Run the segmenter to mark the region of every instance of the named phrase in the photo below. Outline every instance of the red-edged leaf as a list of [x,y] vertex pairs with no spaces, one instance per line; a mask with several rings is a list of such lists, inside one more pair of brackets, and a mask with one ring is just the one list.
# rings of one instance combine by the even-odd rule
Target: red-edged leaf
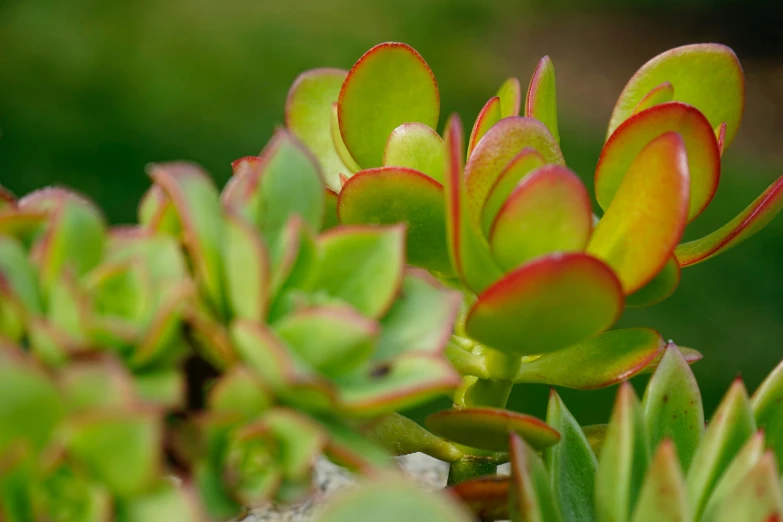
[[506,476],[490,475],[477,478],[456,484],[446,489],[448,493],[454,496],[461,502],[466,505],[479,520],[509,520],[508,502],[509,496],[510,478]]
[[720,155],[722,156],[725,148],[726,134],[727,125],[725,121],[715,128],[715,133],[718,145]]
[[521,88],[519,80],[514,77],[510,77],[501,85],[496,94],[497,97],[500,98],[501,110],[501,118],[519,115],[521,107]]
[[338,216],[338,194],[334,191],[326,187],[325,192],[325,211],[324,222],[320,231],[328,230],[336,227],[340,224]]
[[556,89],[555,71],[554,66],[549,56],[544,56],[537,65],[528,88],[525,105],[525,116],[539,120],[548,128],[555,140],[559,144],[559,136],[557,120]]
[[499,97],[495,96],[488,101],[483,107],[479,113],[472,129],[468,144],[468,148],[467,153],[469,158],[476,145],[480,140],[489,130],[493,126],[502,118],[501,113],[501,101]]
[[632,115],[636,114],[659,104],[672,101],[674,97],[674,88],[670,82],[666,81],[655,87],[646,94],[633,110]]
[[445,165],[445,150],[442,139],[435,130],[422,123],[412,122],[400,125],[389,135],[384,152],[383,166],[405,167],[417,170],[425,174],[439,183],[443,180]]
[[225,216],[223,253],[224,271],[224,282],[228,307],[235,316],[261,321],[266,317],[270,296],[270,259],[261,236],[250,223],[236,213],[228,211]]
[[671,256],[661,271],[643,287],[626,297],[625,305],[629,307],[642,307],[651,306],[663,301],[672,295],[678,286],[681,278],[681,270],[679,265],[675,256]]

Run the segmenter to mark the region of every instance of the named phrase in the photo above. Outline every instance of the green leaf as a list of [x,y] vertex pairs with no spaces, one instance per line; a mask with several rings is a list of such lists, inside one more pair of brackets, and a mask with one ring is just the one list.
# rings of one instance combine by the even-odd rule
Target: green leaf
[[733,219],[717,230],[701,238],[679,245],[675,252],[679,264],[683,267],[688,266],[704,261],[738,245],[764,228],[783,208],[783,175],[771,185],[745,209]]
[[[332,108],[330,124],[332,139],[338,155],[347,167],[349,172],[353,173],[363,169],[362,168],[351,155],[344,143],[340,128],[338,112],[338,103],[336,102],[332,104]],[[339,179],[340,183],[342,183],[342,178]],[[348,175],[348,173],[341,173],[342,174]]]
[[331,418],[320,417],[318,421],[328,431],[328,441],[323,453],[332,461],[352,471],[368,476],[374,475],[383,470],[389,470],[394,464],[389,453],[372,439],[359,432],[353,423]]
[[402,223],[407,224],[406,250],[408,262],[447,275],[453,274],[446,244],[445,202],[443,188],[431,178],[416,170],[397,167],[383,167],[361,171],[350,178],[344,186],[339,196],[338,215],[343,224],[363,224],[386,225]]
[[489,240],[493,255],[499,264],[506,269],[512,269],[534,258],[554,252],[579,252],[587,245],[592,231],[592,205],[587,191],[579,177],[568,168],[557,165],[548,165],[532,171],[521,180],[496,216],[489,234]]
[[559,432],[561,436],[560,442],[544,450],[543,457],[564,522],[591,522],[595,520],[594,509],[594,500],[595,478],[598,462],[583,431],[557,393],[552,389],[550,393],[546,421],[551,427]]
[[695,516],[700,517],[712,491],[721,476],[737,453],[756,429],[750,402],[743,383],[737,379],[732,385],[715,413],[693,458],[686,479],[688,496]]
[[27,253],[21,243],[11,236],[0,235],[0,277],[9,287],[13,295],[17,296],[20,302],[24,307],[26,314],[41,314],[44,310],[38,286],[37,277],[33,266],[28,259]]
[[651,306],[659,303],[671,296],[678,286],[681,278],[681,271],[676,256],[671,256],[664,266],[662,270],[656,275],[644,286],[635,292],[626,297],[625,305],[628,307],[642,307]]
[[291,354],[271,330],[259,323],[240,319],[232,322],[229,328],[229,333],[232,342],[241,359],[261,377],[265,384],[276,390],[296,381],[301,376],[302,370],[297,365]]
[[381,166],[386,139],[395,128],[406,122],[420,122],[432,128],[437,127],[439,112],[439,94],[434,75],[422,57],[411,47],[403,43],[389,42],[375,46],[364,54],[351,69],[339,94],[338,109],[340,130],[347,149],[358,164],[366,168]]
[[324,222],[321,228],[321,232],[327,230],[337,227],[340,223],[338,217],[338,194],[327,187],[325,190],[325,215]]
[[[317,262],[318,252],[316,241],[313,232],[298,215],[293,215],[270,248],[271,271],[270,296],[273,302],[278,299],[283,291],[290,288],[299,288],[307,286],[313,277]],[[274,320],[274,309],[269,312],[269,322]],[[340,229],[333,229],[330,233],[335,232]]]
[[175,410],[184,407],[186,391],[186,377],[179,370],[175,369],[174,370],[152,371],[134,375],[134,382],[137,394],[141,402],[148,405],[162,407]]
[[666,81],[651,89],[634,108],[632,115],[633,115],[660,104],[672,101],[674,97],[674,89],[671,83]]
[[537,65],[528,88],[525,105],[525,116],[536,119],[543,123],[549,130],[557,143],[560,142],[557,119],[556,86],[554,66],[549,56],[544,56]]
[[658,448],[645,478],[631,522],[689,522],[693,520],[689,510],[683,474],[680,468],[675,446],[670,440],[664,440]]
[[618,318],[622,310],[622,292],[615,274],[598,259],[581,253],[558,254],[538,258],[511,272],[484,292],[468,312],[465,326],[467,334],[481,343],[504,352],[519,355],[540,354],[560,350],[599,334],[609,328]]
[[310,419],[293,410],[277,408],[266,413],[261,422],[268,427],[280,443],[280,462],[287,478],[297,480],[308,477],[317,456],[324,448],[327,442],[325,433],[321,427]]
[[669,344],[658,366],[648,384],[643,401],[644,416],[650,443],[653,448],[668,439],[673,442],[683,470],[687,472],[701,440],[704,429],[704,415],[701,394],[697,383],[688,363],[674,344]]
[[207,398],[209,410],[214,412],[225,413],[236,413],[247,419],[253,419],[257,418],[272,405],[272,399],[269,393],[257,376],[244,366],[238,365],[231,368],[218,379],[210,390]]
[[502,118],[501,113],[501,102],[500,97],[496,96],[489,99],[487,103],[483,106],[478,115],[471,132],[468,142],[467,154],[469,158],[476,145],[489,130],[493,126]]
[[523,440],[519,435],[511,434],[509,443],[511,454],[511,472],[512,482],[510,486],[509,507],[512,522],[561,522],[563,519],[559,511],[555,497],[551,489],[550,480],[539,457]]
[[496,96],[500,98],[501,108],[501,117],[504,118],[512,116],[519,116],[521,105],[521,89],[519,79],[512,77],[506,80],[497,91]]
[[582,430],[594,454],[600,459],[601,452],[608,428],[608,424],[599,424],[584,426]]
[[679,102],[670,102],[653,107],[630,118],[620,126],[606,143],[601,153],[595,175],[596,200],[603,209],[607,210],[619,191],[625,177],[635,162],[635,158],[655,139],[666,133],[675,132],[681,136],[687,155],[687,171],[689,172],[690,202],[688,206],[688,222],[692,221],[707,207],[716,192],[720,177],[720,155],[713,128],[701,112],[693,107]]
[[93,361],[74,361],[61,369],[58,380],[61,395],[67,407],[69,412],[84,412],[97,409],[114,409],[132,406],[137,400],[135,395],[134,384],[124,366],[114,359],[108,359]]
[[597,519],[603,522],[624,522],[630,520],[633,509],[637,502],[650,459],[650,449],[645,430],[641,407],[631,385],[626,382],[620,386],[611,418],[602,447],[596,479],[596,511]]
[[224,277],[228,309],[237,317],[260,321],[264,319],[268,308],[270,288],[270,262],[266,247],[257,231],[243,218],[237,213],[229,211],[225,215],[225,220],[223,229],[224,239],[223,251]]
[[766,434],[768,447],[774,451],[779,462],[783,462],[783,361],[768,376],[754,393],[751,401],[754,415],[759,428],[764,430]]
[[522,437],[525,441],[538,450],[551,446],[559,441],[561,437],[557,431],[538,418],[500,408],[476,407],[474,408],[452,409],[443,410],[430,415],[425,420],[426,427],[437,435],[466,446],[493,451],[509,451],[509,434],[513,433]]
[[445,462],[456,462],[465,456],[454,444],[434,435],[414,421],[397,413],[392,413],[379,419],[373,420],[362,430],[365,436],[382,446],[386,451],[395,456],[421,452]]
[[673,252],[682,235],[686,222],[689,197],[688,169],[686,163],[686,149],[682,139],[677,133],[666,133],[650,142],[634,159],[611,205],[596,227],[586,251],[606,261],[617,273],[626,294],[632,294],[647,284],[661,271]]
[[164,482],[150,491],[130,499],[120,501],[116,508],[116,522],[167,522],[175,520],[179,522],[198,522],[203,520],[201,510],[194,493],[190,488],[178,486]]
[[693,105],[705,114],[712,127],[727,121],[727,145],[731,143],[739,127],[742,117],[745,95],[744,78],[741,66],[734,52],[728,47],[718,44],[691,44],[669,50],[651,59],[636,72],[625,87],[618,100],[611,117],[607,137],[630,116],[635,108],[648,92],[663,82],[670,82],[674,88],[674,100]]
[[398,522],[402,520],[409,522],[470,522],[473,518],[458,504],[437,492],[426,491],[408,480],[397,476],[387,476],[387,477],[369,482],[345,492],[330,502],[314,517],[314,522],[350,522],[367,519],[367,513],[372,513],[373,522]]
[[286,127],[314,153],[326,178],[327,185],[333,190],[338,191],[340,187],[339,174],[349,170],[338,155],[331,133],[331,121],[332,105],[337,102],[341,87],[347,75],[345,70],[329,68],[321,68],[307,71],[298,76],[289,90],[286,102],[285,113]]
[[726,133],[727,125],[726,122],[724,122],[714,128],[720,154],[722,156],[725,149],[726,141]]
[[43,211],[27,209],[21,210],[14,209],[0,212],[0,234],[7,235],[21,239],[28,239],[33,236],[41,229],[47,218],[47,212]]
[[441,138],[436,131],[424,124],[415,122],[409,122],[401,125],[393,130],[386,143],[383,160],[383,166],[391,166],[404,167],[416,170],[425,174],[439,183],[443,181],[445,165],[445,149]]
[[323,292],[332,297],[341,299],[353,306],[363,315],[372,318],[380,318],[392,304],[401,286],[404,269],[404,252],[405,226],[396,225],[383,227],[364,227],[360,226],[344,227],[327,232],[320,237],[318,242],[321,258],[309,288],[313,292]]
[[510,476],[485,475],[461,482],[448,487],[446,491],[450,494],[457,497],[480,520],[508,520],[510,516],[509,511]]

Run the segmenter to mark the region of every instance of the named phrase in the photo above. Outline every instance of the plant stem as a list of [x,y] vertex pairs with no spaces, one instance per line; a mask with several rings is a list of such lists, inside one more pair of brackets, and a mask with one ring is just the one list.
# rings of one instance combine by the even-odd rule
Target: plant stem
[[462,397],[461,407],[488,407],[505,408],[513,383],[509,381],[501,381],[486,379],[477,379],[474,384],[468,387]]
[[497,473],[497,463],[489,459],[468,456],[456,462],[451,463],[448,476],[447,485],[454,485],[476,477],[487,475],[492,475]]

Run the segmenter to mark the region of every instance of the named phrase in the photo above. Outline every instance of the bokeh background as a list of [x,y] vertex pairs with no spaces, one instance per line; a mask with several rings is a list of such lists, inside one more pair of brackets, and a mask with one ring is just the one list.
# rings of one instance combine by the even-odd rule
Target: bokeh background
[[[675,45],[713,40],[733,46],[742,61],[747,79],[746,114],[738,139],[725,156],[721,186],[712,205],[686,232],[691,239],[726,223],[783,171],[783,43],[778,24],[783,17],[777,0],[674,1],[630,0],[276,0],[7,0],[0,4],[0,182],[20,194],[52,183],[68,185],[99,201],[112,222],[133,221],[137,201],[149,183],[143,167],[153,161],[187,159],[202,163],[222,185],[229,174],[232,159],[258,153],[282,119],[286,90],[300,71],[319,66],[350,67],[361,54],[376,43],[393,40],[408,42],[421,52],[438,77],[442,100],[441,123],[455,110],[469,123],[503,80],[513,74],[526,86],[538,58],[549,53],[556,66],[563,151],[570,166],[590,184],[613,103],[630,75],[649,58]],[[752,391],[783,355],[783,220],[781,216],[757,237],[714,260],[686,269],[678,293],[660,306],[626,312],[621,325],[650,325],[679,344],[702,350],[706,358],[694,367],[710,412],[732,379],[741,374]],[[605,421],[615,390],[594,392],[563,392],[566,401],[583,423]],[[510,407],[543,415],[547,390],[539,386],[518,386],[511,399]],[[432,405],[411,413],[417,418]]]

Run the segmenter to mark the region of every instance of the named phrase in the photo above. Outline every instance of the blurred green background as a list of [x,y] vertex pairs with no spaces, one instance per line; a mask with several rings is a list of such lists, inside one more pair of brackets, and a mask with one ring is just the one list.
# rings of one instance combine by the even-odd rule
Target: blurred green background
[[[526,85],[537,60],[546,53],[553,58],[557,71],[562,144],[569,165],[590,183],[614,100],[631,74],[648,59],[669,47],[701,41],[718,41],[734,47],[744,64],[748,85],[745,122],[738,138],[725,157],[722,182],[714,203],[686,232],[694,238],[723,224],[755,198],[783,169],[783,41],[774,20],[780,20],[779,2],[758,0],[691,1],[593,0],[588,9],[578,0],[390,0],[272,1],[218,0],[5,0],[0,7],[0,182],[20,194],[47,184],[66,184],[98,200],[114,223],[134,220],[137,201],[149,183],[143,168],[149,162],[188,158],[204,165],[222,184],[228,176],[232,159],[258,153],[282,118],[286,90],[299,72],[318,66],[350,67],[365,50],[382,41],[404,41],[419,49],[439,79],[442,101],[441,123],[455,110],[469,123],[505,77],[515,75]],[[783,218],[779,218],[759,236],[715,260],[687,269],[678,292],[661,306],[626,312],[621,325],[650,325],[682,345],[700,349],[707,357],[695,367],[710,412],[733,377],[742,374],[751,391],[783,356]],[[614,390],[562,394],[583,423],[605,421]],[[546,388],[531,386],[516,388],[510,406],[541,414],[546,402]]]

